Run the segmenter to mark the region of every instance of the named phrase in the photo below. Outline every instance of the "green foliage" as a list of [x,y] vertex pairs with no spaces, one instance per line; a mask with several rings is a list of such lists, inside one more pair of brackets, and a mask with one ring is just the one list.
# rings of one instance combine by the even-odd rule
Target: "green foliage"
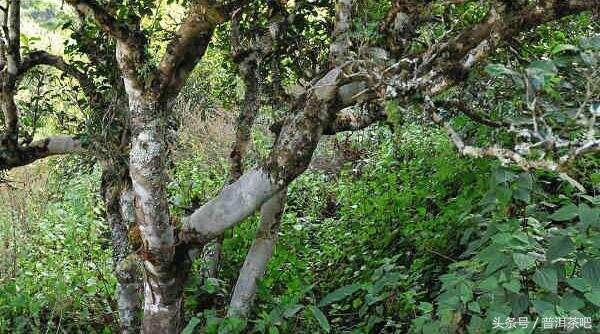
[[[449,273],[440,277],[443,283],[441,293],[434,304],[435,314],[424,314],[415,320],[412,329],[416,332],[427,332],[434,328],[441,332],[452,333],[462,328],[470,332],[491,332],[494,318],[525,317],[531,320],[531,326],[537,317],[596,317],[599,311],[594,285],[599,276],[597,270],[600,253],[594,243],[600,236],[600,222],[597,218],[600,207],[581,197],[577,205],[546,192],[543,185],[539,180],[526,190],[532,193],[532,200],[525,202],[514,196],[525,174],[517,175],[505,170],[498,170],[490,191],[507,194],[503,201],[497,202],[485,201],[466,218],[477,225],[465,231],[462,242],[467,246],[459,261],[449,266]],[[596,217],[590,225],[587,216],[589,210]],[[579,213],[581,207],[585,213],[583,220]]]
[[[65,185],[62,173],[52,173],[47,181],[42,180],[28,181],[27,188],[2,192],[2,201],[10,205],[0,207],[0,238],[5,246],[0,247],[0,315],[0,333],[34,333],[59,331],[101,333],[113,332],[116,314],[114,298],[115,280],[112,274],[112,262],[106,223],[102,218],[102,204],[95,190],[98,186],[98,172],[88,175],[81,175],[72,179]],[[22,202],[18,200],[23,195],[31,202]]]

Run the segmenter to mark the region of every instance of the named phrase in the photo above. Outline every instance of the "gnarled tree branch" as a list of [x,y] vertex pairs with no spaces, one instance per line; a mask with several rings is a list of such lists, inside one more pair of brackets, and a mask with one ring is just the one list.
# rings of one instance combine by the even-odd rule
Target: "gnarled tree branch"
[[0,144],[0,169],[9,169],[26,165],[40,159],[55,155],[60,155],[84,152],[81,141],[75,137],[65,136],[51,136],[41,140],[35,141],[28,145],[19,147],[15,150],[7,150]]
[[142,67],[146,66],[146,60],[145,47],[147,43],[146,38],[142,32],[136,27],[132,27],[126,23],[120,22],[95,0],[66,0],[69,4],[76,8],[77,11],[94,18],[101,28],[117,40],[118,61],[123,73],[127,88],[139,90],[145,84],[138,74],[138,70]]
[[585,144],[573,150],[568,154],[562,157],[557,161],[542,159],[538,159],[532,160],[512,150],[495,146],[485,147],[478,147],[466,144],[462,138],[456,130],[436,112],[436,108],[432,101],[427,98],[425,108],[429,113],[433,122],[443,128],[448,134],[453,144],[461,155],[469,156],[478,158],[487,157],[493,157],[498,159],[504,163],[512,163],[525,170],[544,170],[557,173],[562,178],[582,192],[586,192],[586,189],[578,182],[567,174],[570,166],[573,160],[582,155],[593,152],[600,152],[600,140],[593,141]]
[[25,55],[19,68],[18,75],[20,78],[29,70],[36,66],[43,65],[51,66],[76,79],[79,83],[83,91],[91,101],[97,94],[94,84],[87,75],[66,62],[61,56],[54,55],[42,50],[38,50],[36,51],[32,51]]
[[179,28],[174,37],[168,45],[157,70],[160,82],[160,91],[167,97],[177,93],[180,89],[188,75],[193,69],[206,50],[214,29],[217,25],[225,21],[228,13],[223,11],[223,8],[214,4],[213,1],[206,0],[202,0],[190,6],[185,20]]

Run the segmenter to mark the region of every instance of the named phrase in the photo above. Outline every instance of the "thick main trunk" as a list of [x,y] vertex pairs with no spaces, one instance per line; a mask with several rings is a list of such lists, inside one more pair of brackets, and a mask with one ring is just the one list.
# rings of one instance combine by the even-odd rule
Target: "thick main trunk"
[[272,255],[274,246],[277,240],[278,233],[286,195],[286,190],[283,190],[265,203],[261,208],[261,221],[250,249],[241,268],[227,313],[228,317],[236,317],[240,318],[247,317],[253,305],[256,295],[258,281],[264,276],[268,262]]
[[130,171],[135,197],[135,210],[143,245],[141,255],[144,260],[145,277],[144,288],[144,308],[143,333],[177,333],[181,326],[182,287],[186,271],[177,269],[175,262],[175,239],[174,228],[170,221],[165,185],[166,179],[165,169],[167,152],[166,147],[167,127],[163,105],[131,89],[128,93],[130,103],[132,134],[130,157]]

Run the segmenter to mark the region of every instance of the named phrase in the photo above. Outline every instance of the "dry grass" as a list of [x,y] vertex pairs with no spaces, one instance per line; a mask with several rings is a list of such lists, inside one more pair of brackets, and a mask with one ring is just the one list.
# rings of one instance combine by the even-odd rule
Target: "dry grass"
[[221,108],[214,108],[201,111],[201,107],[195,107],[193,108],[184,108],[178,112],[179,122],[179,131],[178,146],[174,153],[173,159],[176,161],[180,159],[184,159],[190,155],[199,154],[210,164],[216,164],[227,158],[232,145],[235,133],[235,121],[236,115],[231,111]]

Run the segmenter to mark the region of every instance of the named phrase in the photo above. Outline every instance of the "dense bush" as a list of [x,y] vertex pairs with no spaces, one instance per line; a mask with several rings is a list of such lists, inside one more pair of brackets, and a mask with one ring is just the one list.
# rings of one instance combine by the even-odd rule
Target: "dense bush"
[[[217,328],[243,328],[261,332],[305,332],[323,330],[337,332],[378,332],[411,331],[428,333],[453,332],[460,326],[479,333],[491,330],[494,318],[552,316],[597,316],[599,309],[597,296],[599,207],[597,197],[577,196],[571,187],[547,176],[515,172],[488,161],[459,158],[442,132],[413,125],[392,133],[381,127],[340,140],[362,155],[341,165],[339,172],[315,168],[292,184],[277,248],[260,287],[255,316],[246,325],[232,318],[222,322],[222,308],[208,309],[196,296],[211,296],[222,306],[252,239],[257,220],[253,218],[233,229],[225,241],[220,281],[201,286],[196,276],[188,283],[186,308],[191,319],[206,319]],[[46,204],[27,208],[7,208],[1,211],[4,268],[1,282],[0,330],[23,332],[62,328],[68,331],[98,331],[114,329],[114,288],[106,226],[99,208],[96,190],[99,174],[75,173],[68,185],[58,183],[59,177],[51,172],[48,180],[30,181],[30,189],[14,190],[4,196],[6,201],[18,193]],[[186,207],[193,200],[203,202],[222,185],[224,173],[218,173],[198,155],[177,162],[172,184],[173,207]],[[178,179],[202,180],[202,184],[177,184]],[[363,152],[372,145],[369,140],[380,140],[377,151]],[[327,145],[321,149],[322,157],[332,153]],[[27,218],[10,216],[16,212],[26,212]]]
[[64,176],[51,170],[59,164],[51,162],[35,168],[46,171],[47,178],[38,178],[28,170],[23,171],[13,189],[3,189],[1,196],[2,202],[10,205],[0,207],[0,265],[0,332],[30,333],[55,331],[80,332],[112,332],[115,328],[116,304],[114,298],[115,279],[112,273],[112,265],[109,229],[103,218],[102,204],[97,192],[99,176],[97,172],[89,173],[76,172],[66,184],[62,181]]

